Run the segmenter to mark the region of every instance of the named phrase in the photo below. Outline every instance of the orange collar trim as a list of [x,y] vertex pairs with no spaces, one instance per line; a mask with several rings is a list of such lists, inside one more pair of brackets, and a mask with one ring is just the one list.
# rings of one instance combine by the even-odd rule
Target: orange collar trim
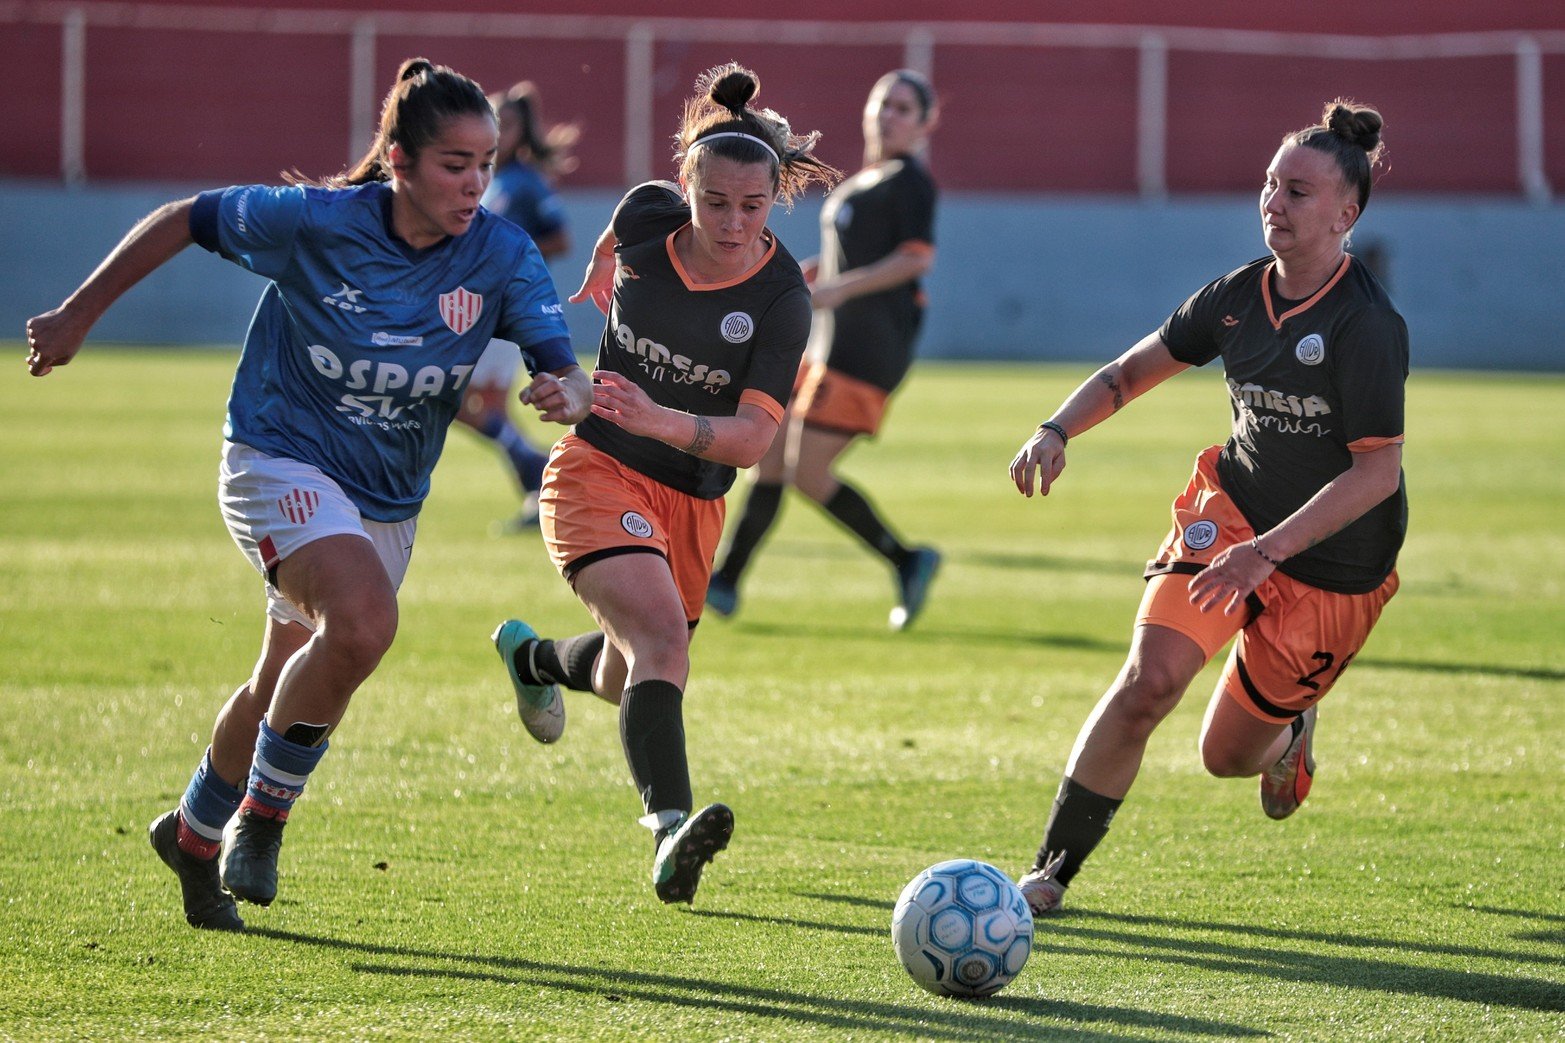
[[777,237],[767,229],[761,233],[770,241],[770,245],[759,260],[749,268],[732,278],[724,281],[703,283],[694,279],[681,262],[674,245],[675,238],[681,231],[692,226],[687,222],[666,238],[666,249],[670,262],[687,289],[694,292],[704,292],[724,289],[743,283],[762,269],[772,258],[776,252],[778,245]]
[[1268,318],[1274,329],[1280,329],[1281,325],[1289,318],[1305,311],[1320,301],[1340,280],[1349,268],[1353,260],[1352,255],[1345,255],[1343,261],[1331,278],[1317,291],[1311,297],[1280,316],[1276,315],[1270,288],[1270,277],[1276,266],[1275,260],[1267,265],[1262,277],[1262,294]]

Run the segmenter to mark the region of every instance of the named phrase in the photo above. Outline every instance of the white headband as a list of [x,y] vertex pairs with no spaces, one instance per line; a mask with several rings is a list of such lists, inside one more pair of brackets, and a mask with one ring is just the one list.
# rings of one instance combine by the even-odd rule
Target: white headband
[[734,131],[729,131],[705,135],[692,143],[690,148],[705,144],[720,138],[739,138],[754,142],[762,146],[780,166],[781,161],[777,152],[768,142],[751,134]]

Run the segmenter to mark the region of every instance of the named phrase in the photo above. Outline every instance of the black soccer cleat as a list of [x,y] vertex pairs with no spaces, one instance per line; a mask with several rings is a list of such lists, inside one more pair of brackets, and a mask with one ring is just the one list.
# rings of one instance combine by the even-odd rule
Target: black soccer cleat
[[664,903],[692,903],[704,866],[728,845],[734,826],[734,815],[727,806],[719,803],[710,805],[688,816],[663,838],[658,847],[652,873],[652,878],[657,896]]
[[244,925],[232,896],[224,891],[219,876],[216,858],[202,859],[188,853],[178,847],[178,828],[179,812],[177,808],[157,817],[149,827],[150,843],[160,858],[179,878],[186,921],[194,928],[227,931],[243,931]]
[[268,906],[275,898],[278,884],[277,863],[285,822],[242,809],[232,824],[220,858],[220,875],[223,886],[236,898],[262,906]]

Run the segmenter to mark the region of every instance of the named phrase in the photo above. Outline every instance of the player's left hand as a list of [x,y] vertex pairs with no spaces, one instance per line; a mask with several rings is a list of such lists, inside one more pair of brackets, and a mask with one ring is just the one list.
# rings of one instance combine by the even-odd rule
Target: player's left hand
[[1206,568],[1192,578],[1188,588],[1190,603],[1204,613],[1221,606],[1224,615],[1232,616],[1243,609],[1247,597],[1263,583],[1275,568],[1248,543],[1240,543],[1230,546],[1218,554]]
[[654,403],[642,388],[621,374],[611,371],[597,370],[592,374],[593,388],[592,413],[615,424],[630,433],[647,437],[662,438],[667,416],[671,411]]
[[560,374],[541,371],[519,394],[519,401],[536,409],[545,421],[567,424],[578,423],[589,415],[592,399],[592,391],[590,381],[585,372],[577,366]]
[[1066,465],[1064,445],[1057,434],[1049,429],[1040,427],[1017,452],[1010,465],[1009,474],[1018,491],[1028,498],[1033,497],[1035,486],[1039,495],[1046,496]]

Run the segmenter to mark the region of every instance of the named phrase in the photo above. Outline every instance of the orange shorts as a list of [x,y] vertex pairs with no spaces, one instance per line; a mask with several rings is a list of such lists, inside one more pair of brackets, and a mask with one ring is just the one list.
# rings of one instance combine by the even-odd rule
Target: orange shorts
[[545,471],[539,499],[541,531],[553,564],[569,582],[584,565],[623,553],[655,553],[667,561],[691,626],[700,618],[716,550],[724,526],[724,500],[705,500],[680,492],[625,465],[575,435],[569,433],[555,445]]
[[1190,637],[1210,660],[1235,634],[1239,634],[1219,684],[1225,692],[1249,712],[1267,722],[1286,723],[1323,698],[1362,647],[1385,605],[1399,588],[1395,571],[1377,589],[1365,594],[1342,594],[1311,586],[1276,571],[1249,597],[1247,611],[1229,617],[1218,608],[1203,613],[1188,602],[1188,582],[1227,547],[1250,541],[1256,534],[1221,486],[1216,473],[1218,445],[1201,452],[1189,485],[1173,504],[1174,526],[1148,569],[1149,581],[1136,622],[1166,627]]
[[875,435],[883,421],[890,393],[872,384],[830,369],[825,363],[807,361],[801,368],[794,392],[793,411],[808,425],[856,435]]

